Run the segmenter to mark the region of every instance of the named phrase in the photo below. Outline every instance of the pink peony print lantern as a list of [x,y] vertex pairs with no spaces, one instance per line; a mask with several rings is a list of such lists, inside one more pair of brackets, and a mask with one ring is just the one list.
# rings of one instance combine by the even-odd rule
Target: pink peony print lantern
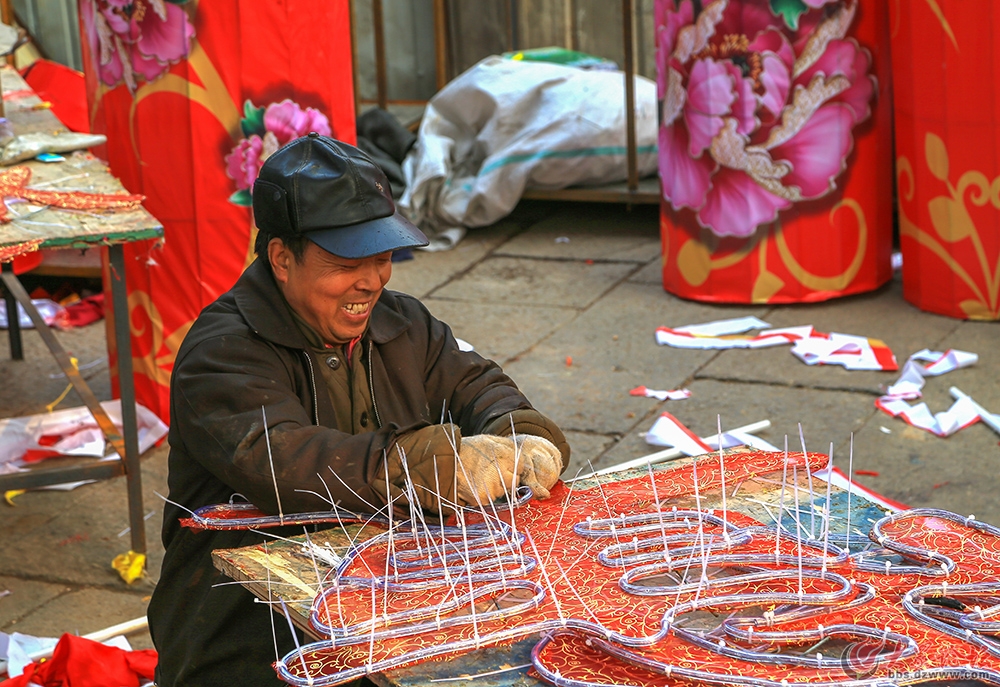
[[661,223],[664,289],[683,297],[715,302],[807,302],[871,290],[889,280],[892,233],[891,104],[888,100],[888,28],[883,3],[854,0],[659,0],[656,5],[658,84],[661,103],[659,150],[662,186]]

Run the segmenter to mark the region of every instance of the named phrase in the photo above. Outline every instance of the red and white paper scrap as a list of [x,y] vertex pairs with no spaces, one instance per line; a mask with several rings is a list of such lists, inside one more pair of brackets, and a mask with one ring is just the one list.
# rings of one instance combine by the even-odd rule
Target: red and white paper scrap
[[[35,415],[0,420],[0,475],[21,471],[26,463],[57,455],[76,457],[116,457],[114,450],[107,447],[105,438],[87,407],[76,407]],[[168,428],[154,413],[140,404],[136,404],[136,415],[139,453],[144,453],[167,434]],[[121,403],[119,399],[100,403],[120,433],[122,430]],[[86,482],[73,482],[51,488],[72,488]]]
[[[719,444],[718,435],[701,439],[669,412],[664,412],[644,436],[647,444],[675,448],[690,456],[700,455],[718,449]],[[765,441],[751,434],[735,430],[722,433],[723,448],[729,448],[740,445],[747,445],[762,450],[774,451],[778,449]]]
[[969,396],[956,387],[952,386],[949,390],[953,398],[960,399],[967,399],[970,401],[983,422],[997,433],[1000,434],[1000,414],[991,413],[977,403]]
[[[965,394],[958,398],[948,410],[933,414],[925,402],[912,406],[906,401],[921,398],[926,376],[937,376],[977,363],[977,354],[951,349],[942,353],[925,349],[912,355],[905,365],[899,380],[887,389],[887,393],[875,401],[876,407],[895,417],[900,417],[910,425],[942,437],[946,437],[977,422],[980,418],[982,409]],[[929,363],[921,366],[920,361]]]
[[[954,370],[970,366],[978,362],[978,354],[952,349],[942,353],[924,349],[912,355],[904,365],[902,373],[897,382],[887,388],[884,398],[912,400],[922,397],[922,389],[925,383],[925,377],[941,375]],[[920,364],[926,361],[927,365]]]
[[[657,344],[683,348],[704,349],[759,348],[788,344],[801,338],[811,336],[812,326],[771,329],[769,324],[755,317],[743,317],[675,328],[659,327],[655,333]],[[755,328],[765,330],[752,336],[742,334]]]
[[913,407],[904,400],[896,399],[882,400],[889,397],[881,397],[876,402],[876,407],[895,417],[900,417],[912,426],[929,432],[943,438],[951,435],[979,421],[980,417],[973,403],[967,398],[959,399],[946,411],[932,414],[926,403],[921,403]]
[[682,400],[691,397],[691,391],[687,389],[667,390],[658,390],[650,389],[644,386],[640,386],[628,391],[631,396],[643,396],[649,398],[655,398],[662,401],[667,400]]
[[898,369],[896,359],[887,345],[880,340],[838,333],[825,334],[813,332],[812,336],[797,340],[790,351],[807,365],[841,365],[849,370],[872,370],[893,371]]
[[[898,369],[896,360],[888,346],[880,340],[846,334],[817,332],[811,325],[806,325],[775,329],[765,329],[771,325],[754,317],[744,317],[676,328],[659,327],[655,333],[657,342],[661,345],[693,349],[724,349],[745,348],[754,349],[789,344],[793,344],[792,353],[808,364],[841,365],[850,370],[879,370],[892,371]],[[744,333],[756,329],[763,330],[750,336]]]

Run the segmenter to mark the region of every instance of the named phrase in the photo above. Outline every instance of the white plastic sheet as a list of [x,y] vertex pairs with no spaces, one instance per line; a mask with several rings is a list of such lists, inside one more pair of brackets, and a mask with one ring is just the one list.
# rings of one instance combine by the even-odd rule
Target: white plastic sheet
[[[42,317],[43,321],[49,326],[58,325],[59,321],[65,317],[65,308],[61,305],[49,299],[33,299],[32,303]],[[17,303],[18,323],[22,329],[29,329],[35,327],[28,314],[20,303]],[[8,329],[7,311],[5,307],[0,307],[0,329]]]
[[[422,120],[416,145],[402,165],[408,187],[398,203],[401,211],[439,242],[452,245],[462,234],[462,228],[489,225],[507,215],[514,208],[526,187],[553,189],[577,185],[590,185],[625,180],[627,173],[627,152],[623,72],[591,71],[549,63],[511,60],[495,56],[486,58],[450,82],[429,101]],[[657,106],[655,82],[638,75],[635,79],[635,119],[639,174],[646,175],[656,172]]]

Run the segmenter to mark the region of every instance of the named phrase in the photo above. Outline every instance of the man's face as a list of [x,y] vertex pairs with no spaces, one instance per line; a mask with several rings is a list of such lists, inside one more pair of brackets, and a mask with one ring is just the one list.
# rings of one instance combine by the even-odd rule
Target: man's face
[[272,239],[268,247],[268,254],[276,281],[289,304],[328,344],[346,343],[358,337],[364,332],[372,310],[391,274],[391,251],[363,259],[349,259],[335,256],[308,240],[301,261],[297,261],[292,253],[280,239]]

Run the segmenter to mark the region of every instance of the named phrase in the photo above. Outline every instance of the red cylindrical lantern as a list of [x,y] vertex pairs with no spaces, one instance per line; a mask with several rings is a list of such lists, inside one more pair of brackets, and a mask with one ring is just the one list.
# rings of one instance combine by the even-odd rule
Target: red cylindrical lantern
[[658,74],[662,111],[659,150],[663,195],[661,221],[664,288],[681,297],[718,302],[797,302],[816,301],[874,289],[891,278],[892,221],[891,114],[889,91],[888,23],[883,2],[854,0],[658,0],[656,8]]
[[900,238],[903,257],[904,297],[921,309],[954,317],[990,320],[1000,319],[1000,154],[1000,87],[995,78],[1000,66],[1000,48],[995,43],[1000,24],[1000,9],[993,0],[926,0],[907,3],[892,13],[892,36]]

